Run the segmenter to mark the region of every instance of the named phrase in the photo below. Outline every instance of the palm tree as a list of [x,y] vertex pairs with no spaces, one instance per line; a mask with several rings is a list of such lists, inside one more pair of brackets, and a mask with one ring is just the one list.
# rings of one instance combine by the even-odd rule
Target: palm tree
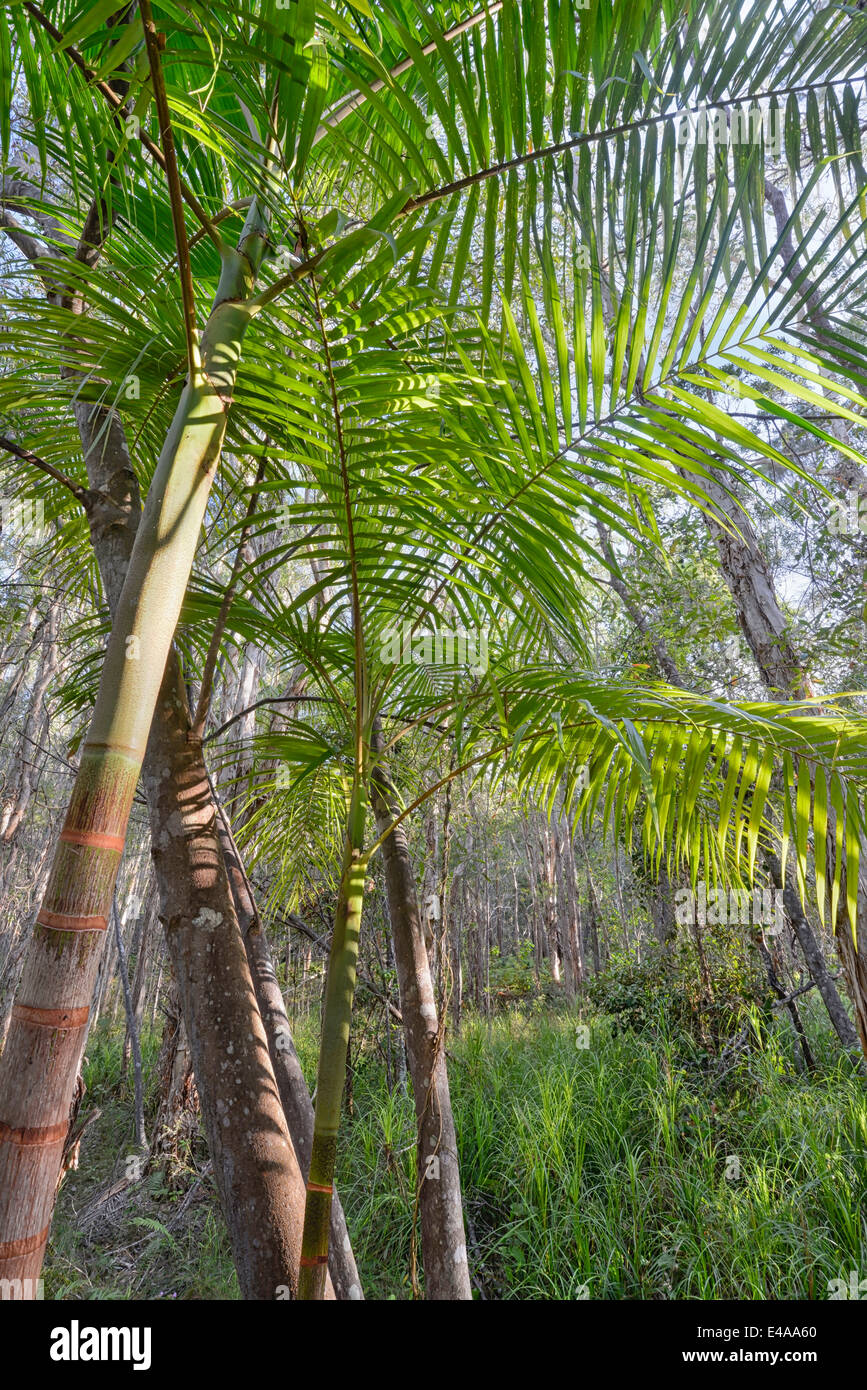
[[[773,833],[766,805],[775,757],[799,791],[786,819],[803,887],[812,821],[817,886],[828,863],[819,848],[832,812],[838,837],[832,898],[857,864],[863,722],[840,707],[730,706],[588,674],[587,626],[599,556],[594,526],[654,544],[653,495],[671,492],[706,507],[710,468],[743,477],[751,432],[723,403],[732,394],[826,439],[811,413],[820,386],[828,412],[858,419],[865,356],[851,316],[862,281],[863,214],[833,166],[836,228],[818,248],[800,225],[812,185],[798,198],[788,231],[799,235],[808,269],[821,259],[836,357],[799,323],[797,294],[775,282],[763,213],[764,139],[709,159],[707,142],[679,140],[685,117],[708,109],[720,131],[761,100],[772,133],[785,112],[785,158],[796,168],[802,110],[814,160],[851,148],[866,18],[806,5],[699,3],[494,5],[456,20],[447,6],[310,8],[263,3],[240,15],[214,15],[196,4],[171,20],[161,57],[148,6],[71,15],[62,3],[14,8],[5,67],[28,86],[37,156],[64,151],[69,198],[103,196],[124,227],[98,265],[75,268],[92,312],[74,328],[58,306],[14,300],[1,402],[48,497],[72,483],[64,442],[34,420],[46,376],[74,367],[76,396],[107,402],[129,417],[148,497],[109,643],[79,778],[0,1069],[0,1258],[12,1272],[38,1270],[52,1209],[57,1154],[131,799],[173,637],[222,452],[221,496],[250,494],[231,460],[267,460],[273,539],[249,585],[257,604],[243,619],[271,648],[305,664],[326,718],[268,743],[296,771],[298,789],[325,786],[340,829],[341,869],[325,999],[299,1293],[324,1293],[331,1195],[366,876],[371,855],[413,808],[394,814],[377,836],[368,829],[374,722],[385,723],[384,758],[420,724],[434,724],[455,752],[452,775],[494,771],[550,802],[565,785],[568,806],[588,817],[600,803],[629,831],[641,795],[648,851],[750,881],[760,839]],[[425,660],[424,631],[442,620],[489,636],[489,668],[447,680]],[[264,581],[298,554],[312,564],[313,580],[283,603]],[[36,1057],[43,1084],[22,1096],[18,1074],[23,1056]],[[40,225],[41,199],[16,192],[15,210]],[[395,628],[420,647],[421,662],[394,653]],[[166,178],[147,182],[136,146],[160,166]],[[92,148],[92,123],[102,123],[110,156]],[[122,97],[106,79],[125,60]],[[205,301],[213,303],[200,341],[195,324]],[[781,470],[794,468],[782,450],[767,450]]]

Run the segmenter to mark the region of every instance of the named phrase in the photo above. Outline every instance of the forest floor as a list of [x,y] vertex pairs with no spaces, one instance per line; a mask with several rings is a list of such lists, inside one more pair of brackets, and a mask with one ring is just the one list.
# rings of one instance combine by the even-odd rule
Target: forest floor
[[[458,1134],[470,1256],[477,1296],[492,1299],[826,1299],[830,1282],[867,1267],[867,1086],[852,1074],[814,1005],[803,1010],[818,1069],[810,1076],[796,1074],[784,1021],[771,1024],[727,1069],[687,1035],[670,1035],[661,1019],[638,1032],[622,1030],[605,1014],[513,1012],[490,1020],[470,1019],[448,1044],[450,1076]],[[133,1150],[132,1082],[121,1078],[122,1032],[103,1026],[89,1042],[83,1115],[95,1105],[103,1112],[84,1134],[79,1168],[64,1180],[44,1270],[46,1299],[224,1299],[239,1296],[203,1141],[192,1143],[173,1177],[157,1172],[124,1186]],[[404,1299],[413,1296],[414,1125],[411,1097],[388,1089],[381,1053],[359,1047],[337,1175],[366,1295],[371,1298]],[[301,1025],[296,1040],[308,1075],[315,1067],[316,1033]],[[159,1039],[145,1038],[145,1060],[152,1073]],[[155,1096],[149,1088],[147,1118],[152,1121]]]

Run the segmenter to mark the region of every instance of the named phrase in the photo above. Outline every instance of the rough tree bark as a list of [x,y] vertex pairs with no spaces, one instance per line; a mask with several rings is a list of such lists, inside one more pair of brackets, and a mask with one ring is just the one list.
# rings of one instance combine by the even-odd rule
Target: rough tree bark
[[189,737],[189,712],[179,664],[172,652],[161,691],[143,774],[151,823],[152,847],[161,896],[160,910],[183,1008],[211,1157],[242,1290],[246,1298],[273,1299],[284,1286],[296,1291],[305,1195],[304,1182],[288,1130],[217,834],[216,812],[199,743]]
[[[101,947],[107,901],[115,874],[138,767],[137,753],[98,747],[108,708],[95,716],[92,750],[85,750],[78,788],[78,809],[69,817],[47,903],[36,931],[3,1064],[4,1123],[0,1129],[0,1169],[8,1168],[0,1214],[0,1268],[13,1277],[38,1273],[47,1236],[58,1153]],[[216,1146],[215,1168],[245,1296],[275,1298],[278,1288],[296,1289],[304,1187],[281,1108],[236,919],[201,904],[204,877],[223,902],[231,902],[213,829],[201,823],[201,804],[184,800],[207,780],[199,749],[199,768],[188,756],[173,768],[163,762],[151,773],[150,786],[165,812],[173,797],[177,838],[187,840],[184,816],[191,813],[194,824],[190,846],[199,892],[194,902],[164,881],[164,907],[173,954],[182,967],[196,960],[211,972],[188,982],[187,1009],[198,986],[205,1011],[216,1006],[215,948],[231,988],[222,1009],[248,1044],[230,1067],[232,1083],[252,1083],[258,1092],[237,1133],[227,1120],[238,1093],[215,1094],[226,1037],[191,1019],[191,1042],[202,1072],[200,1090],[212,1098],[206,1108],[209,1136]],[[118,690],[131,713],[145,708],[158,642],[147,641],[147,659],[132,670],[126,638],[152,634],[138,626],[138,595],[152,587],[154,558],[171,570],[171,547],[152,545],[175,504],[180,508],[173,535],[181,550],[197,538],[199,513],[215,466],[245,313],[231,298],[248,273],[243,254],[252,241],[228,257],[226,275],[201,349],[211,378],[186,391],[152,491],[155,500],[166,485],[164,509],[150,507],[150,522],[131,556],[126,522],[138,513],[135,479],[118,416],[76,405],[89,473],[109,454],[116,487],[84,496],[94,541],[101,538],[110,569],[121,563],[132,578],[113,606],[123,614],[110,644],[103,684],[116,703]],[[185,450],[204,464],[197,485],[176,490],[174,465]],[[22,1091],[15,1078],[26,1058],[34,1063],[28,1075],[45,1078],[38,1089]],[[163,703],[173,704],[181,674],[169,657]],[[202,954],[192,935],[210,926],[211,952]],[[78,884],[74,901],[62,887],[73,866]],[[223,933],[214,932],[212,912],[226,923]],[[89,882],[79,875],[82,857],[89,863]],[[162,629],[170,639],[172,623],[162,616]],[[250,1229],[250,1220],[263,1222],[259,1234]],[[235,1144],[241,1164],[230,1158]]]
[[[178,987],[218,1189],[243,1292],[249,1297],[275,1297],[277,1287],[296,1287],[304,1197],[303,1180],[287,1144],[288,1132],[262,1037],[262,1027],[216,833],[216,815],[200,744],[190,738],[190,719],[179,661],[172,647],[144,760],[143,781],[148,804],[159,906]],[[138,491],[120,422],[112,415],[105,421],[100,410],[79,417],[91,483],[103,504],[89,514],[93,544],[112,612],[119,597],[139,515]],[[252,1098],[244,1125],[226,1124],[240,1094]],[[262,1235],[254,1228],[262,1220]]]
[[[309,1170],[314,1128],[314,1108],[293,1039],[270,949],[241,858],[230,829],[224,808],[219,807],[219,833],[225,862],[249,963],[260,1012],[266,1031],[273,1068],[300,1168],[305,1181]],[[332,1200],[329,1252],[329,1271],[337,1299],[359,1300],[364,1296],[341,1203],[335,1188]]]
[[[796,700],[812,695],[810,685],[778,601],[770,571],[750,523],[712,475],[702,480],[717,510],[737,527],[740,535],[730,533],[705,513],[705,521],[716,542],[722,570],[734,602],[739,624],[750,646],[766,689],[775,697]],[[854,1005],[863,1055],[867,1058],[867,963],[862,951],[856,950],[843,896],[836,926],[835,940],[849,995]],[[803,911],[788,914],[808,963],[822,953]],[[858,917],[867,927],[867,882],[863,873],[859,873]],[[850,1032],[841,1026],[840,1007],[829,1007],[829,1015],[844,1047],[850,1049]],[[826,967],[823,974],[814,977],[827,1003],[836,991]],[[787,865],[786,904],[799,900]],[[834,845],[827,860],[833,866]]]
[[[417,1179],[426,1298],[434,1300],[466,1300],[472,1298],[464,1226],[456,1136],[450,1098],[443,1037],[440,1028],[411,860],[403,824],[391,828],[401,808],[386,770],[380,764],[371,778],[371,801],[379,835],[384,837],[382,851],[400,996],[417,1119]],[[381,746],[375,733],[374,752]]]

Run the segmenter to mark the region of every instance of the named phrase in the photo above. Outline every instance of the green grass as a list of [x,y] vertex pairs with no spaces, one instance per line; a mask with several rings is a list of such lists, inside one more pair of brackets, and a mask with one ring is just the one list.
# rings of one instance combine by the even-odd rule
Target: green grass
[[[849,1074],[815,1012],[804,1009],[821,1070],[810,1079],[793,1074],[784,1022],[766,1034],[764,1049],[717,1083],[688,1039],[669,1036],[662,1021],[640,1033],[613,1032],[609,1018],[591,1020],[589,1049],[577,1047],[576,1018],[503,1016],[488,1024],[472,1020],[448,1048],[473,1270],[487,1298],[548,1299],[773,1299],[826,1298],[828,1280],[867,1270],[867,1089]],[[105,1111],[86,1139],[80,1170],[65,1183],[46,1270],[46,1297],[237,1297],[225,1235],[207,1181],[186,1222],[168,1230],[185,1185],[160,1189],[160,1178],[142,1186],[116,1226],[88,1244],[75,1227],[74,1211],[129,1151],[132,1126],[130,1086],[119,1089],[118,1039],[105,1035],[89,1047],[89,1094]],[[387,1093],[381,1062],[372,1054],[358,1061],[354,1079],[354,1117],[346,1122],[337,1174],[367,1297],[408,1299],[414,1170],[411,1098]],[[297,1043],[308,1075],[315,1067],[315,1035],[302,1031]],[[187,1187],[205,1154],[202,1147],[191,1155]]]
[[[210,1175],[204,1171],[208,1151],[203,1139],[182,1152],[178,1170],[170,1175],[154,1171],[126,1190],[120,1199],[104,1205],[96,1222],[82,1229],[81,1215],[95,1198],[126,1175],[128,1162],[136,1160],[132,1073],[123,1081],[121,1070],[123,1032],[100,1026],[89,1040],[83,1074],[87,1091],[80,1113],[82,1119],[93,1106],[102,1110],[99,1119],[85,1132],[78,1169],[69,1173],[62,1185],[43,1273],[46,1299],[222,1299],[239,1297],[229,1244]],[[147,1122],[152,1123],[157,1109],[155,1066],[159,1050],[158,1034],[144,1036],[142,1046],[146,1081],[145,1104]],[[180,1208],[186,1198],[188,1206],[182,1214]]]

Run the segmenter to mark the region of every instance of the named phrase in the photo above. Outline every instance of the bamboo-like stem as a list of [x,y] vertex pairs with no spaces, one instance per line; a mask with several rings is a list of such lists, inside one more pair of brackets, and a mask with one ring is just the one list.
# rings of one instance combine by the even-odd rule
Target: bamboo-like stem
[[331,1206],[341,1103],[345,1081],[350,1024],[353,1002],[367,860],[364,847],[367,771],[370,727],[369,692],[355,538],[355,522],[341,410],[327,331],[316,279],[311,280],[330,389],[347,532],[351,586],[354,656],[354,764],[341,879],[327,973],[323,1010],[314,1123],[314,1133],[307,1193],[298,1298],[315,1301],[324,1298],[328,1255]]
[[219,611],[206,656],[191,733],[192,737],[202,739],[211,704],[214,673],[230,611],[233,603],[244,560],[244,552],[258,503],[258,490],[263,478],[266,464],[263,457],[259,464],[253,489],[250,497],[229,581]]
[[363,851],[366,805],[363,783],[356,782],[353,788],[326,983],[318,1068],[313,1140],[307,1190],[298,1294],[300,1300],[322,1300],[325,1292],[333,1186],[342,1097],[346,1075],[348,1043],[353,1002],[367,860]]
[[153,477],[119,601],[102,671],[95,708],[44,899],[37,918],[0,1065],[0,1277],[33,1279],[38,1275],[48,1235],[70,1105],[131,808],[168,653],[190,573],[212,480],[219,460],[243,338],[252,315],[247,303],[265,243],[257,211],[251,208],[239,250],[226,253],[216,301],[201,340],[203,371],[185,386]]

